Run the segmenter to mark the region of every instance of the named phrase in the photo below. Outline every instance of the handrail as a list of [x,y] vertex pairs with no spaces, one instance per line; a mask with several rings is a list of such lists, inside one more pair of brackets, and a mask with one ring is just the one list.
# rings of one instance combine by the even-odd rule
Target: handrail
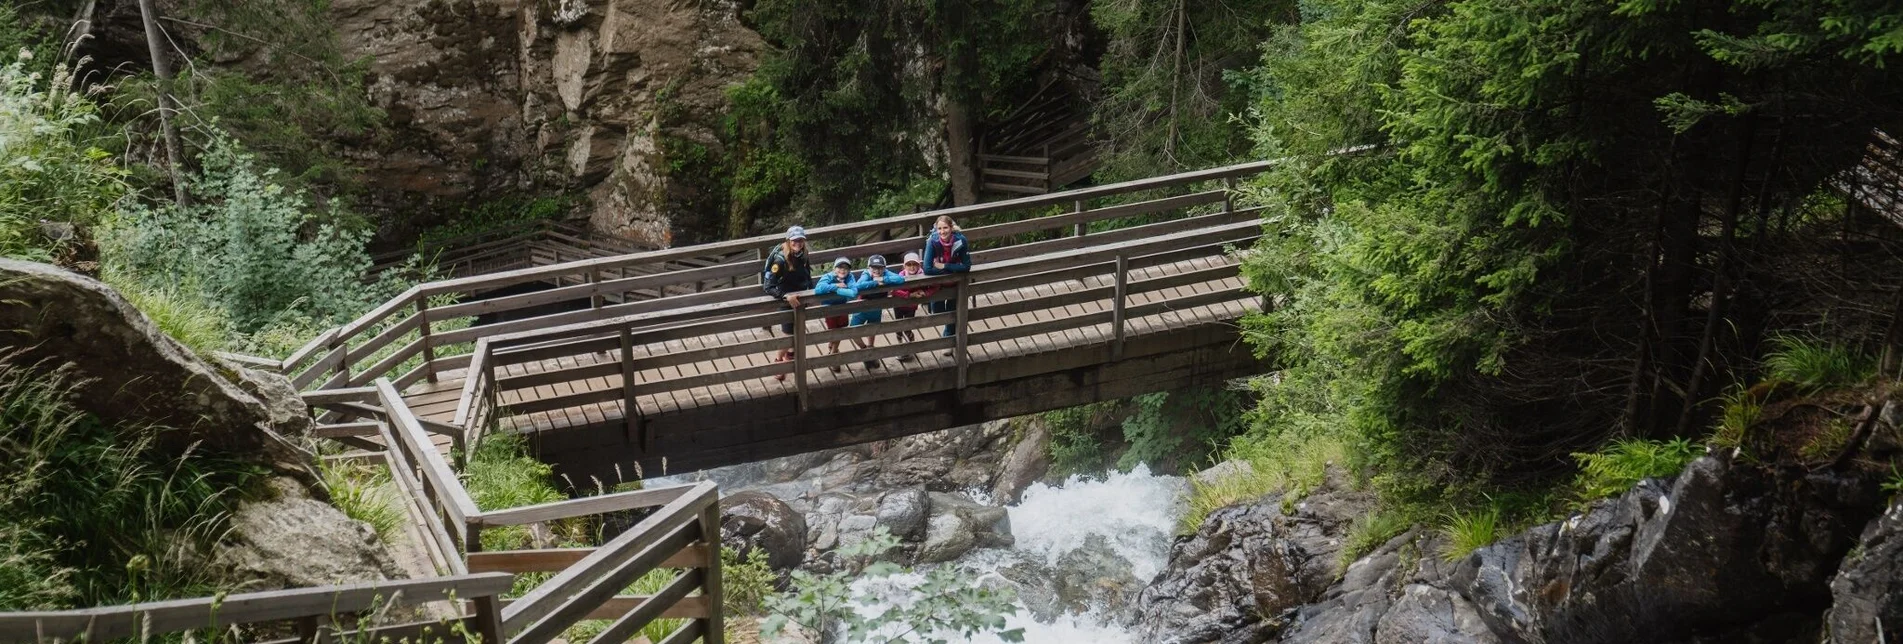
[[[360,317],[314,338],[283,363],[283,370],[301,387],[334,388],[392,375],[399,386],[467,365],[469,354],[437,355],[425,367],[398,375],[388,371],[419,353],[429,356],[436,349],[481,337],[481,332],[449,335],[434,328],[452,317],[433,310],[416,333],[390,333],[390,339],[421,334],[422,338],[402,346],[402,351],[370,366],[356,361],[375,358],[375,351],[362,348],[366,332],[375,335],[388,331],[395,314],[407,307],[423,308],[433,296],[467,294],[525,282],[548,281],[598,285],[579,297],[594,299],[593,310],[613,308],[602,296],[654,287],[661,298],[709,298],[700,293],[708,283],[734,283],[757,274],[756,262],[766,248],[780,241],[779,235],[766,235],[716,243],[579,260],[485,275],[426,282],[411,288]],[[1087,204],[1093,199],[1254,175],[1274,166],[1276,160],[1249,163],[1015,199],[807,229],[809,240],[817,249],[829,241],[845,241],[851,247],[821,252],[890,253],[911,248],[918,237],[860,244],[856,235],[906,229],[921,231],[940,215],[966,218],[1059,206],[1071,207],[1069,215],[1088,211]],[[713,256],[730,260],[701,269],[664,270],[650,281],[629,273],[638,268]],[[677,285],[691,284],[691,294],[675,294]],[[742,289],[735,287],[717,297],[737,297]],[[572,315],[558,320],[575,321],[587,315]],[[522,307],[533,298],[513,301]],[[731,260],[746,253],[754,259]]]
[[[300,630],[316,638],[320,621],[377,608],[387,604],[411,606],[446,600],[472,600],[475,606],[474,615],[454,619],[487,643],[500,642],[502,612],[498,598],[512,586],[513,575],[498,572],[411,580],[399,580],[272,591],[62,611],[0,613],[0,644],[34,644],[51,641],[107,641],[137,637],[141,642],[158,635],[202,629],[221,630],[235,625],[296,620]],[[441,636],[457,642],[462,636],[449,627]]]

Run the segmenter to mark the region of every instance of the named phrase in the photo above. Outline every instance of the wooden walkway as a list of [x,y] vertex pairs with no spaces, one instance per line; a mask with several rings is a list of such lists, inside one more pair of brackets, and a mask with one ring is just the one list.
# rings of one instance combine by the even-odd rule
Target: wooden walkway
[[[971,248],[974,268],[969,273],[910,279],[904,288],[938,287],[913,319],[895,320],[889,310],[876,328],[877,346],[861,350],[851,343],[865,328],[826,330],[821,318],[891,308],[892,298],[823,306],[810,296],[795,310],[762,295],[757,284],[762,259],[779,235],[574,261],[422,284],[307,344],[280,365],[300,387],[317,392],[356,390],[388,378],[443,451],[497,431],[528,434],[545,459],[593,475],[620,464],[694,466],[961,425],[982,414],[1013,414],[1242,375],[1260,367],[1237,341],[1237,321],[1261,303],[1244,285],[1237,254],[1261,235],[1258,211],[1233,205],[1230,183],[1270,168],[1260,162],[1098,187],[808,230],[809,253],[816,268],[844,255],[859,265],[876,253],[896,269],[903,253],[920,249],[925,231],[941,214],[957,219]],[[959,304],[951,312],[928,313],[931,301]],[[895,332],[914,331],[918,340],[900,345]],[[784,324],[799,328],[791,337],[771,330]],[[773,361],[790,348],[792,361]],[[946,324],[959,332],[940,338]]]
[[[1219,292],[1235,293],[1238,299],[1130,319],[1126,334],[1134,338],[1159,329],[1236,321],[1254,306],[1239,277],[1228,277],[1132,295],[1129,306],[1164,304],[1193,296]],[[795,393],[796,383],[791,380],[762,377],[636,396],[641,416],[651,417],[674,411]],[[914,361],[882,358],[877,369],[865,367],[862,361],[846,362],[837,373],[825,368],[808,371],[813,387],[853,386],[905,378],[918,372],[956,368],[955,360],[940,350],[906,355]],[[1099,323],[969,346],[973,363],[1112,341],[1114,333],[1110,323]],[[624,417],[625,400],[618,399],[500,418],[502,431],[549,431],[617,421]],[[742,355],[635,372],[637,392],[674,380],[771,366],[771,352]],[[442,374],[439,382],[418,384],[405,394],[410,407],[425,419],[452,424],[465,382],[463,369]],[[635,357],[642,358],[762,342],[781,336],[777,330],[747,329],[633,347]],[[616,374],[506,392],[500,402],[506,408],[594,392],[608,392],[618,396],[625,382]],[[1109,300],[1097,300],[974,321],[970,331],[977,334],[1110,311]],[[1029,298],[1079,292],[1113,285],[1108,275],[1055,282],[977,296],[979,309]],[[618,362],[618,355],[599,352],[507,366],[501,374],[502,379]],[[1136,271],[1132,280],[1139,282],[1235,264],[1225,258],[1209,256]],[[878,331],[878,343],[886,348],[900,344],[889,332]],[[816,334],[825,330],[820,319],[807,320],[807,333]],[[927,340],[938,335],[935,328],[914,331]],[[842,342],[843,351],[851,352],[851,345]]]

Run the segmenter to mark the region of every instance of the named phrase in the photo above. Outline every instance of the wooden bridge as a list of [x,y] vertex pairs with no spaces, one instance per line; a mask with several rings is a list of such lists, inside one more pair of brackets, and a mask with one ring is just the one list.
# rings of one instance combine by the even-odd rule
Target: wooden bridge
[[[492,430],[527,434],[541,457],[575,481],[620,481],[925,432],[981,421],[1238,377],[1261,369],[1251,352],[1238,344],[1237,319],[1261,304],[1244,288],[1235,252],[1259,237],[1258,211],[1235,207],[1225,184],[1268,168],[1260,162],[1059,193],[807,230],[813,266],[826,266],[836,257],[897,256],[922,246],[922,235],[940,214],[958,218],[973,249],[974,269],[966,274],[912,280],[907,287],[941,287],[929,301],[958,302],[955,310],[876,325],[877,348],[855,349],[850,339],[870,334],[865,328],[827,330],[819,319],[893,306],[892,298],[825,307],[810,297],[792,311],[760,293],[757,282],[763,256],[779,235],[585,260],[421,284],[343,327],[324,333],[280,365],[304,389],[350,390],[387,376],[442,444],[473,443]],[[471,296],[534,282],[544,290],[478,300]],[[918,331],[919,341],[899,345],[894,333]],[[792,337],[768,331],[784,323],[795,325]],[[795,351],[791,362],[771,361],[784,348]],[[837,355],[822,349],[835,341],[843,348]],[[472,327],[471,319],[507,320]],[[957,332],[941,338],[937,331],[948,324]]]

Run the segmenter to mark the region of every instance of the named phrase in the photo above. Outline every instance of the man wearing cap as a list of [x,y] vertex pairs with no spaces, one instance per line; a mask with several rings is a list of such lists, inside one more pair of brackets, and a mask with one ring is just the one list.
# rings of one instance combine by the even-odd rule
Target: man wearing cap
[[[905,279],[924,276],[919,252],[908,252],[904,257],[900,275]],[[926,287],[903,288],[892,290],[892,296],[909,300],[927,298],[937,293],[940,287],[936,286],[924,286]],[[905,304],[893,307],[895,320],[909,319],[916,316],[918,304]],[[895,340],[908,342],[916,340],[916,331],[906,330],[895,334]],[[916,361],[916,357],[908,354],[899,356],[899,362],[909,362]]]
[[[880,255],[873,255],[867,259],[867,268],[856,276],[854,287],[861,295],[862,300],[882,299],[888,297],[888,293],[876,289],[903,284],[905,278],[894,272],[887,271],[884,257]],[[853,313],[850,326],[872,325],[882,321],[882,308]],[[876,347],[876,335],[869,335],[865,337],[853,339],[854,344],[863,350]],[[880,360],[868,360],[863,363],[869,369],[877,369],[881,367]]]
[[[806,251],[806,235],[802,226],[795,225],[788,228],[784,242],[774,248],[766,260],[762,276],[762,286],[765,293],[774,298],[784,300],[783,309],[788,310],[799,305],[797,293],[812,288],[811,270]],[[793,351],[789,348],[781,351],[774,362],[784,362],[792,359]],[[790,321],[781,325],[782,333],[791,336],[794,331]],[[783,381],[786,374],[779,374],[776,378]]]

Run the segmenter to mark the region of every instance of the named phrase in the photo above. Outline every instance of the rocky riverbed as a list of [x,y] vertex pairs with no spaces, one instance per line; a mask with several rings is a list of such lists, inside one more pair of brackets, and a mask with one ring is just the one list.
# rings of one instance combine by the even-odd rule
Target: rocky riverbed
[[832,550],[884,526],[903,539],[900,556],[907,564],[960,566],[1018,590],[1022,610],[1014,621],[1032,642],[1476,642],[1874,642],[1903,625],[1903,511],[1868,477],[1733,462],[1726,453],[1703,456],[1675,478],[1649,480],[1558,522],[1541,525],[1449,562],[1441,535],[1417,526],[1342,568],[1338,554],[1353,520],[1372,509],[1372,499],[1337,476],[1298,499],[1274,495],[1214,512],[1194,535],[1172,536],[1187,486],[1182,479],[1140,471],[1093,480],[1047,481],[1040,426],[1019,419],[707,473],[728,491],[723,531],[728,543],[765,549],[776,569],[832,570]]

